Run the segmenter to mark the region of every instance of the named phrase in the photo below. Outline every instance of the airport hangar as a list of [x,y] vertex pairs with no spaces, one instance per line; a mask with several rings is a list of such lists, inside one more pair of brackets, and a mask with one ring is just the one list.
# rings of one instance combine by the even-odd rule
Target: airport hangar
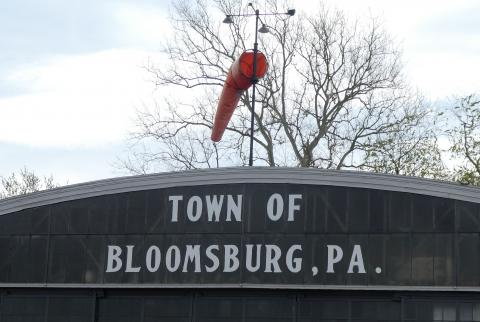
[[255,167],[192,171],[119,178],[74,185],[7,199],[0,201],[0,321],[79,321],[338,321],[480,321],[480,189],[432,180],[357,172],[291,168],[263,168]]

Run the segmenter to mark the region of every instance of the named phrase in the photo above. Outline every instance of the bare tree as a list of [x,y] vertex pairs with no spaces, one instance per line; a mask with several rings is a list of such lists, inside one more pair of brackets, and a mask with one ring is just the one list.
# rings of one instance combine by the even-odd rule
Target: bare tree
[[[364,162],[362,169],[376,172],[400,175],[423,177],[435,179],[449,180],[451,176],[443,161],[443,152],[438,143],[438,134],[442,132],[441,113],[436,113],[433,111],[423,109],[414,113],[420,117],[412,119],[408,124],[402,124],[396,130],[383,135],[369,146],[370,147],[364,156]],[[424,102],[418,102],[417,107],[424,106]],[[413,102],[411,106],[416,106]]]
[[[379,148],[387,135],[399,141],[403,137],[397,134],[405,128],[411,129],[411,136],[415,134],[414,127],[426,115],[406,86],[402,77],[401,54],[376,18],[350,22],[342,12],[324,7],[319,12],[297,16],[291,19],[280,16],[266,17],[271,33],[261,37],[259,42],[269,61],[268,75],[259,83],[255,117],[255,165],[336,168],[366,168],[365,157],[387,152]],[[147,67],[154,77],[156,85],[179,90],[177,100],[167,100],[153,109],[139,112],[132,139],[143,148],[123,164],[133,172],[147,172],[158,162],[174,169],[187,169],[233,165],[243,165],[247,163],[249,124],[252,100],[248,92],[244,94],[221,143],[214,144],[209,138],[218,97],[228,70],[235,59],[252,43],[251,25],[246,18],[238,18],[229,26],[220,24],[224,14],[244,12],[247,8],[237,1],[229,0],[205,1],[175,1],[172,20],[175,33],[173,39],[165,46],[164,51],[168,58],[168,68],[152,64]],[[268,0],[266,11],[279,12],[286,10],[287,4]]]
[[0,199],[1,199],[18,195],[22,195],[37,191],[50,189],[54,188],[58,186],[58,184],[54,182],[53,176],[45,177],[42,178],[38,176],[32,171],[28,170],[26,167],[20,170],[19,174],[12,173],[10,176],[6,177],[0,176]]
[[480,98],[473,94],[459,99],[458,105],[454,108],[453,113],[455,120],[454,126],[448,131],[451,141],[451,151],[456,159],[460,163],[455,170],[456,179],[461,183],[468,184],[480,185]]

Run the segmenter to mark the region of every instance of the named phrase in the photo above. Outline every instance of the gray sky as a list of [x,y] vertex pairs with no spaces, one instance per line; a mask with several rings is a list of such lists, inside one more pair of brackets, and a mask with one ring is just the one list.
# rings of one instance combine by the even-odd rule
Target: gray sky
[[[169,33],[167,20],[168,2],[159,0],[68,0],[17,0],[13,1],[0,1],[0,175],[6,175],[25,166],[41,175],[52,174],[62,182],[78,182],[115,176],[120,173],[112,165],[124,148],[127,131],[131,128],[134,110],[152,98],[153,88],[141,66],[149,59],[161,60],[158,50],[161,42]],[[480,90],[480,0],[435,1],[431,0],[328,0],[329,5],[337,6],[354,16],[370,15],[381,16],[387,30],[404,49],[405,72],[412,86],[418,88],[428,99],[439,100]],[[292,1],[297,9],[310,7],[310,1]]]

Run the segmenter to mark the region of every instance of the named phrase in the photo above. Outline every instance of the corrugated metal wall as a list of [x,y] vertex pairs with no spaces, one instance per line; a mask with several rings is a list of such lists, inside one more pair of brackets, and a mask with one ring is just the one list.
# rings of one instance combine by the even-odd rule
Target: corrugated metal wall
[[300,291],[234,290],[89,290],[56,290],[50,289],[26,290],[15,289],[2,291],[0,307],[0,322],[142,322],[218,322],[222,321],[239,322],[266,322],[361,321],[480,321],[480,295],[468,293],[461,294],[370,292],[359,291],[355,292]]

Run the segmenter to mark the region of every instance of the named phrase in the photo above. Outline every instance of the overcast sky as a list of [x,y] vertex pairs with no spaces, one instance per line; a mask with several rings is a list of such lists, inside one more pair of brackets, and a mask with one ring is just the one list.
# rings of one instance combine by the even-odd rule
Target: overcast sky
[[[73,183],[116,176],[122,174],[112,165],[124,149],[126,135],[131,128],[135,109],[151,99],[154,89],[142,67],[148,59],[161,60],[158,50],[169,29],[167,20],[169,1],[155,0],[17,0],[13,1],[0,1],[0,175],[7,175],[25,166],[40,175],[53,175],[59,181]],[[431,100],[439,100],[473,92],[480,92],[480,0],[401,0],[332,0],[327,2],[359,17],[371,14],[382,17],[388,31],[403,48],[406,74],[412,86],[417,87]],[[307,7],[307,1],[294,2],[297,11]]]

